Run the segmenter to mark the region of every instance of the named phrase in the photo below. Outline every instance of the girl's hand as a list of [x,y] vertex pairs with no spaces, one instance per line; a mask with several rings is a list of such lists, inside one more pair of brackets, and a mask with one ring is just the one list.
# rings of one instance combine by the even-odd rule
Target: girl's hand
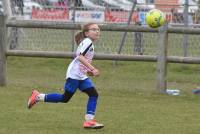
[[92,70],[87,72],[88,75],[91,76],[99,76],[100,75],[100,71],[99,70],[95,68],[95,69]]
[[87,74],[90,76],[94,76],[92,72],[93,71],[87,71]]
[[93,76],[99,76],[100,75],[100,71],[99,70],[95,68],[95,69],[92,70]]

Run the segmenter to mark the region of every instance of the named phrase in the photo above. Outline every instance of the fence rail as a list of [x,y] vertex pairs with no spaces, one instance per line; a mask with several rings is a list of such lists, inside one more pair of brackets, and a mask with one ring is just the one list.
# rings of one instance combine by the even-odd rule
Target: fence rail
[[[81,28],[81,24],[77,24],[62,22],[55,22],[51,21],[49,22],[43,21],[39,21],[21,20],[15,20],[11,19],[7,21],[6,26],[8,27],[12,27],[29,28],[42,28],[57,29],[61,29],[76,30],[80,30]],[[159,32],[159,28],[155,29],[148,27],[144,26],[128,25],[121,25],[105,24],[101,24],[100,27],[102,31],[118,31],[135,32]],[[168,33],[185,34],[200,34],[200,28],[182,27],[168,27],[167,31]]]
[[[6,52],[6,56],[12,56],[29,57],[35,57],[52,58],[73,58],[75,55],[75,53],[71,52],[67,52],[49,51],[36,51],[18,50],[7,50]],[[133,55],[115,54],[95,54],[94,59],[99,60],[108,60],[125,61],[139,61],[152,62],[156,62],[157,60],[157,56],[143,55]],[[177,63],[194,64],[200,64],[200,58],[188,57],[169,56],[168,56],[167,58],[167,62],[173,63]]]

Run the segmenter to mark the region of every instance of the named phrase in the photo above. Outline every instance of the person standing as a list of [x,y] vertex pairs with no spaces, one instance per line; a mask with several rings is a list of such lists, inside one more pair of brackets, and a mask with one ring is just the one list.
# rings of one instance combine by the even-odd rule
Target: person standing
[[95,117],[96,108],[97,104],[98,96],[99,96],[97,91],[93,83],[89,77],[87,76],[98,76],[100,75],[100,71],[93,65],[92,66],[92,61],[94,54],[94,46],[93,42],[97,40],[99,38],[100,34],[100,30],[99,26],[95,23],[88,23],[83,26],[83,30],[75,35],[75,40],[78,45],[78,47],[76,51],[76,55],[75,57],[69,65],[66,74],[66,82],[64,86],[64,92],[63,94],[55,93],[51,93],[47,94],[41,93],[37,90],[33,90],[31,95],[28,100],[28,108],[30,109],[36,104],[41,101],[46,102],[57,103],[59,102],[66,103],[69,101],[76,91],[78,89],[84,93],[88,95],[88,99],[85,117],[85,122],[84,120],[83,127],[86,128],[90,128],[97,129],[102,128],[105,126],[103,124],[96,122]]

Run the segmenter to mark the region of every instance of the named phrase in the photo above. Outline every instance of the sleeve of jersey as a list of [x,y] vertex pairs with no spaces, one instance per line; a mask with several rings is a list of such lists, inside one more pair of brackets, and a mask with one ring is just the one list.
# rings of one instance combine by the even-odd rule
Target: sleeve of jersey
[[80,54],[83,55],[85,55],[89,49],[92,45],[92,41],[88,38],[84,39],[82,42],[82,46],[80,50]]

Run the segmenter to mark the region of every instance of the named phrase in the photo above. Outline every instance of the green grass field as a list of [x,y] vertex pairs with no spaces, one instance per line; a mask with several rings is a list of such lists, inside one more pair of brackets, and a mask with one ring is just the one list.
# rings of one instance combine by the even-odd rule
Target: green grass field
[[0,87],[0,100],[1,104],[0,111],[0,134],[88,134],[92,133],[103,134],[199,134],[200,128],[200,106],[200,96],[192,94],[192,89],[199,86],[200,74],[200,69],[198,65],[168,64],[168,75],[167,79],[168,83],[168,88],[173,88],[180,89],[181,93],[179,96],[170,96],[160,93],[155,89],[156,85],[156,63],[146,62],[118,62],[118,64],[114,66],[112,61],[94,61],[94,63],[101,71],[101,76],[93,79],[100,94],[96,117],[98,121],[104,123],[105,128],[98,130],[86,130],[81,127],[84,119],[85,108],[87,96],[78,91],[68,104],[39,103],[29,111],[26,106],[28,96],[30,95],[33,88],[36,88],[45,93],[58,92],[63,93],[57,89],[62,87],[65,81],[65,72],[70,60],[62,59],[28,58],[8,57],[7,66],[7,87]]

